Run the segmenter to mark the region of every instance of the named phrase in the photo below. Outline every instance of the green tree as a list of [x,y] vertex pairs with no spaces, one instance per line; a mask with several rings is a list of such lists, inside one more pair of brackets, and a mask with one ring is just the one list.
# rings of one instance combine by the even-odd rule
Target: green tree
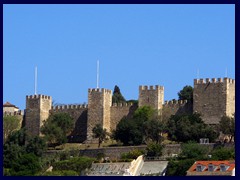
[[41,170],[40,162],[38,157],[35,155],[31,153],[29,154],[24,154],[18,158],[16,162],[14,163],[13,164],[10,171],[12,176],[29,176],[34,175],[39,171]]
[[203,160],[208,158],[208,156],[209,150],[207,146],[205,146],[192,142],[187,142],[189,143],[185,143],[181,145],[182,152],[179,154],[179,158],[182,159],[186,159]]
[[156,112],[152,107],[148,106],[144,106],[139,108],[134,112],[133,118],[137,121],[136,122],[141,124],[142,126],[141,122],[142,123],[144,122],[152,119],[155,118],[154,116]]
[[120,91],[120,88],[116,85],[115,85],[113,94],[112,98],[112,102],[115,103],[121,103],[126,102],[125,98],[123,97]]
[[[125,145],[138,145],[143,143],[145,138],[146,139],[152,139],[158,141],[161,139],[159,132],[161,130],[161,126],[159,127],[154,127],[154,130],[151,131],[152,124],[156,125],[158,123],[152,119],[156,118],[156,115],[155,110],[149,106],[144,106],[139,108],[134,112],[134,113],[132,118],[123,117],[119,122],[116,127],[116,129],[114,135],[115,139],[120,141]],[[147,122],[150,121],[152,122]]]
[[194,160],[192,159],[186,159],[178,161],[172,160],[170,160],[167,167],[166,176],[186,176],[186,171],[191,167],[194,162]]
[[6,115],[8,116],[3,116],[3,138],[4,142],[7,140],[8,136],[14,132],[14,131],[19,130],[21,126],[20,119],[16,116],[10,116]]
[[150,157],[161,156],[162,154],[163,146],[160,144],[153,142],[151,144],[150,142],[147,146],[146,151],[146,155]]
[[120,141],[124,144],[122,145],[138,145],[142,143],[143,141],[143,133],[140,129],[137,124],[134,120],[135,119],[128,119],[125,117],[123,118],[122,118],[118,124],[117,124],[115,132],[115,139]]
[[235,159],[235,150],[233,148],[229,148],[222,147],[218,148],[213,149],[212,153],[211,151],[212,159],[213,160],[231,160]]
[[47,148],[46,143],[44,139],[38,136],[34,136],[36,137],[31,138],[28,142],[26,146],[26,152],[28,153],[32,153],[39,157],[41,157],[42,156],[44,151],[46,151]]
[[41,128],[41,132],[44,134],[46,139],[50,145],[54,145],[54,146],[68,142],[67,141],[67,135],[69,135],[73,129],[74,125],[74,121],[72,117],[69,114],[65,113],[58,113],[52,115],[46,120]]
[[72,158],[68,160],[60,161],[53,163],[53,169],[58,171],[67,170],[72,170],[79,173],[79,176],[86,168],[90,168],[92,163],[95,159],[86,157],[76,157]]
[[235,117],[233,117],[223,116],[220,121],[219,124],[220,131],[222,131],[222,133],[228,136],[229,136],[230,140],[230,143],[234,137],[235,133]]
[[96,124],[96,125],[92,130],[94,137],[94,138],[98,138],[98,148],[99,148],[102,142],[107,139],[107,136],[108,134],[105,128],[104,130],[102,126],[100,125],[102,124]]
[[121,159],[125,160],[128,159],[132,160],[133,159],[137,159],[139,156],[144,154],[144,151],[138,150],[139,149],[134,149],[129,152],[125,153],[123,153],[121,155]]
[[190,86],[185,86],[179,93],[178,91],[179,100],[188,100],[189,102],[193,102],[193,88]]
[[172,115],[169,120],[166,127],[168,134],[169,138],[172,140],[180,142],[184,142],[193,141],[198,142],[200,138],[209,138],[210,142],[214,141],[218,136],[218,133],[211,127],[203,122],[199,114],[195,113],[194,114],[188,115]]
[[152,119],[154,120],[149,120],[143,123],[144,130],[145,134],[146,141],[150,140],[156,142],[156,143],[160,143],[161,142],[163,137],[162,138],[162,134],[164,131],[164,124],[158,120]]

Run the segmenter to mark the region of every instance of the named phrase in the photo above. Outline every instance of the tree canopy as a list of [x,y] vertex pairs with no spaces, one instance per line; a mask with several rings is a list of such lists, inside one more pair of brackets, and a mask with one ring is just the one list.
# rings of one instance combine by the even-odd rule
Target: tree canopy
[[98,138],[98,148],[99,148],[102,142],[106,139],[107,139],[107,136],[108,134],[105,128],[104,130],[102,126],[100,125],[102,124],[96,124],[96,125],[92,130],[94,137],[94,138]]
[[221,132],[222,130],[222,133],[228,136],[229,136],[230,140],[230,143],[234,137],[235,133],[235,117],[233,117],[223,116],[220,121],[219,124],[219,128]]
[[167,130],[169,138],[174,141],[183,142],[193,141],[198,142],[200,138],[209,138],[210,142],[214,141],[218,136],[219,135],[212,127],[208,125],[203,122],[200,116],[200,114],[194,113],[195,114],[187,115],[172,115],[167,123]]
[[189,102],[193,102],[193,88],[190,86],[185,86],[182,90],[181,89],[179,93],[178,91],[179,100],[188,100]]
[[45,135],[45,137],[50,145],[58,145],[67,142],[67,135],[73,130],[74,122],[73,118],[68,114],[66,113],[58,113],[56,114],[50,115],[48,119],[46,120],[41,128],[41,132]]
[[112,98],[112,103],[121,103],[126,102],[125,98],[123,96],[120,91],[120,88],[116,85],[115,85]]
[[13,132],[14,131],[19,130],[21,126],[20,119],[16,116],[10,116],[6,115],[8,116],[3,116],[3,133],[4,143],[7,140],[8,136],[12,134]]
[[122,118],[118,124],[114,133],[115,137],[115,139],[120,141],[125,145],[138,145],[144,143],[148,141],[160,142],[161,138],[161,134],[164,128],[163,129],[163,124],[159,121],[155,115],[155,110],[149,106],[145,106],[138,108],[134,113],[132,118],[128,118],[126,117]]

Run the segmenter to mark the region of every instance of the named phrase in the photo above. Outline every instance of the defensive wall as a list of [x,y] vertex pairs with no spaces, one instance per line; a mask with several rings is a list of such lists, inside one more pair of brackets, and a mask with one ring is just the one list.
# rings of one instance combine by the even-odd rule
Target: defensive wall
[[116,104],[118,103],[113,103],[111,107],[111,121],[110,125],[111,124],[110,128],[111,130],[115,130],[117,125],[122,118],[125,117],[130,118],[132,117],[134,112],[138,107],[137,105],[133,105],[133,103],[122,103]]
[[32,136],[37,135],[41,135],[40,131],[40,127],[43,125],[43,121],[47,119],[49,116],[52,104],[52,97],[44,95],[33,95],[29,96],[26,96],[26,101],[25,120],[25,126],[28,133]]
[[223,78],[225,79],[220,78],[216,79],[216,78],[209,79],[211,78],[208,78],[204,79],[194,79],[193,103],[193,112],[201,113],[203,121],[208,124],[218,124],[222,116],[226,115],[229,116],[233,116],[233,113],[235,113],[235,80],[228,78]]
[[61,113],[68,113],[74,120],[74,128],[70,135],[68,137],[68,142],[82,142],[86,140],[87,136],[87,115],[88,105],[84,104],[82,105],[78,104],[80,105],[69,105],[55,106],[54,105],[50,111],[50,114]]
[[[122,153],[127,153],[133,150],[137,149],[141,151],[143,151],[145,150],[147,146],[146,145],[143,145],[139,146],[130,146],[112,147],[106,147],[94,149],[90,149],[80,150],[80,155],[85,156],[96,158],[98,154],[104,154],[105,157],[109,157],[110,160],[113,160],[120,159]],[[179,144],[168,144],[170,145],[166,145],[163,149],[163,157],[171,157],[173,153],[174,154],[179,154],[181,151],[181,145]]]
[[188,100],[180,100],[176,101],[170,100],[172,101],[165,101],[164,105],[163,106],[162,114],[163,119],[167,119],[172,115],[176,115],[191,114],[193,112],[193,108],[192,103],[187,101]]
[[47,119],[49,115],[59,112],[65,112],[70,114],[73,118],[75,122],[75,126],[74,129],[68,138],[70,142],[82,142],[86,140],[90,142],[94,142],[92,130],[95,125],[99,124],[109,132],[115,129],[119,121],[124,117],[131,117],[136,109],[143,106],[150,106],[157,110],[158,114],[167,119],[169,117],[176,114],[178,115],[196,112],[200,113],[207,124],[217,124],[223,115],[232,116],[235,111],[235,80],[228,78],[213,78],[211,79],[208,78],[204,79],[194,79],[193,103],[185,101],[164,101],[164,87],[159,85],[153,86],[139,86],[139,101],[138,105],[128,104],[125,103],[121,104],[112,104],[112,91],[104,88],[98,88],[88,89],[88,105],[68,105],[52,107],[52,97],[43,95],[26,96],[25,125],[31,135],[40,135],[40,128],[43,124],[43,121]]

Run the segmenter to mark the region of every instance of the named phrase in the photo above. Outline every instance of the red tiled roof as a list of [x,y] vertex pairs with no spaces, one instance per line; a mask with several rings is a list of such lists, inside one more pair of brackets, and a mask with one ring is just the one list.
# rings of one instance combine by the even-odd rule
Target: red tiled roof
[[8,102],[7,101],[4,105],[3,103],[3,107],[12,107],[19,108],[14,105]]
[[191,172],[196,172],[196,169],[197,165],[201,165],[205,166],[205,169],[202,171],[201,172],[209,171],[208,170],[208,165],[211,164],[215,166],[217,166],[217,169],[216,167],[215,172],[218,171],[220,171],[220,165],[223,164],[229,166],[229,168],[225,171],[227,172],[231,171],[230,172],[235,168],[235,162],[233,161],[196,161],[190,168],[188,171]]

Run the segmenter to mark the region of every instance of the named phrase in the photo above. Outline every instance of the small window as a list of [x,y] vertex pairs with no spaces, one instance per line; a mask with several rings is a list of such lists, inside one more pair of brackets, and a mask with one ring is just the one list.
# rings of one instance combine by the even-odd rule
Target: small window
[[196,170],[197,172],[201,172],[202,170],[202,169],[201,165],[197,165]]
[[223,164],[221,164],[220,167],[220,171],[224,172],[225,170],[226,172],[226,166]]
[[214,171],[214,167],[211,163],[208,167],[208,171],[212,171],[210,172]]

